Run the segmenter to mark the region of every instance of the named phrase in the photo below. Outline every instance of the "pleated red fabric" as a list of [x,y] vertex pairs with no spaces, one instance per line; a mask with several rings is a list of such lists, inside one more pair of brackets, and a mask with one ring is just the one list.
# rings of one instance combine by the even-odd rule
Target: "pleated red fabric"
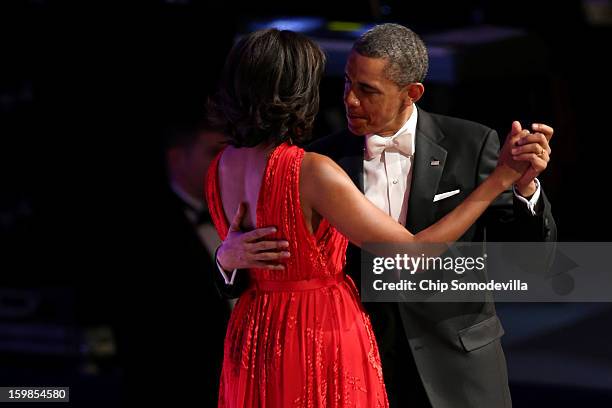
[[[219,395],[219,408],[359,407],[371,408],[388,406],[378,349],[368,316],[361,306],[354,283],[343,271],[347,239],[324,219],[314,234],[307,229],[300,204],[299,179],[304,150],[284,142],[273,150],[265,168],[257,205],[257,227],[273,225],[279,227],[275,238],[288,240],[291,257],[284,261],[285,271],[258,269],[237,272],[248,273],[250,287],[239,299],[232,313],[225,338],[223,367]],[[207,196],[212,219],[222,239],[227,235],[229,223],[223,211],[218,184],[218,164],[222,151],[212,163],[208,173]]]

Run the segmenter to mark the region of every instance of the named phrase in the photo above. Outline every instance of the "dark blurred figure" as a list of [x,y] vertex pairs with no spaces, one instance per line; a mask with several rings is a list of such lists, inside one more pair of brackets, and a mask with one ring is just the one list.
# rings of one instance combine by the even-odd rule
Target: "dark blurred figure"
[[[167,299],[174,304],[168,304],[170,337],[174,337],[167,345],[175,348],[176,353],[169,352],[175,359],[172,363],[177,369],[179,384],[190,385],[188,389],[197,390],[202,399],[198,398],[201,406],[216,406],[223,353],[223,342],[230,311],[229,303],[220,297],[213,283],[213,274],[218,273],[213,259],[215,250],[220,241],[211,221],[204,195],[206,172],[211,161],[223,146],[224,135],[198,122],[194,125],[181,126],[169,132],[166,154],[168,185],[164,231],[166,235],[167,255],[172,264],[169,270],[174,283]],[[192,378],[185,378],[195,372],[200,374]]]
[[224,136],[198,121],[187,123],[183,122],[179,125],[174,125],[167,131],[164,152],[167,171],[167,182],[147,206],[154,208],[148,229],[150,236],[144,238],[152,245],[143,262],[150,266],[140,274],[142,283],[128,290],[125,301],[127,310],[133,314],[126,322],[124,351],[127,364],[126,398],[132,403],[155,402],[167,406],[189,406],[195,397],[199,407],[217,407],[218,387],[223,356],[223,344],[230,308],[228,301],[221,298],[212,281],[214,273],[218,274],[213,258],[218,238],[210,220],[203,192],[208,165],[223,145]]
[[211,240],[219,241],[216,232],[212,229],[214,237],[210,237],[205,228],[211,226],[208,213],[204,191],[206,179],[206,172],[212,160],[224,145],[225,138],[222,133],[210,129],[205,125],[190,128],[182,127],[169,132],[166,150],[166,161],[169,186],[172,193],[173,201],[182,208],[183,214],[195,230],[206,250],[213,254],[217,244]]

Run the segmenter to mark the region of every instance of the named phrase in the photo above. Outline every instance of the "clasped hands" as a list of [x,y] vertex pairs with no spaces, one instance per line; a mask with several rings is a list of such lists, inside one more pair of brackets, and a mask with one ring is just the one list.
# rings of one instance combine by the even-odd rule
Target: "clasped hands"
[[527,129],[522,129],[520,122],[514,121],[507,137],[510,138],[511,143],[506,143],[503,147],[499,158],[498,165],[507,165],[522,175],[514,184],[517,191],[522,197],[529,198],[534,194],[536,190],[535,178],[543,171],[547,168],[552,152],[549,143],[553,135],[554,131],[550,126],[543,124],[536,123],[532,124],[532,133]]

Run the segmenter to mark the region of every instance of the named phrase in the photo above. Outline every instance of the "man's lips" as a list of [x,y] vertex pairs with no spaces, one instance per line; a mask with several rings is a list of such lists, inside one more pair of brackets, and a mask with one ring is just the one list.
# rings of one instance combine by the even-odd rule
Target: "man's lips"
[[348,113],[347,116],[348,118],[352,120],[357,119],[362,119],[362,120],[366,118],[362,116],[361,116]]

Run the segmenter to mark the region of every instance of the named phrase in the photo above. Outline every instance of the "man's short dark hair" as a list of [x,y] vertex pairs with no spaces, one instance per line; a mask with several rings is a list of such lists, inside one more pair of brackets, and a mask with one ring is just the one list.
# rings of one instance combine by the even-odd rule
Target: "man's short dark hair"
[[223,129],[207,120],[206,114],[203,112],[195,117],[185,117],[175,120],[163,127],[162,132],[164,149],[167,150],[174,148],[191,148],[195,143],[202,132],[208,132],[223,133]]
[[371,58],[383,58],[389,61],[385,70],[386,77],[401,87],[414,82],[423,82],[428,69],[428,56],[425,44],[418,35],[406,27],[396,24],[389,23],[378,25],[364,33],[353,45],[353,50],[363,56]]
[[254,32],[240,39],[231,50],[225,65],[220,90],[210,104],[213,123],[222,124],[229,139],[229,143],[237,147],[251,147],[264,142],[272,142],[277,145],[287,140],[297,143],[305,141],[309,138],[319,105],[319,84],[324,70],[325,56],[317,44],[303,35],[286,30],[268,29]]

